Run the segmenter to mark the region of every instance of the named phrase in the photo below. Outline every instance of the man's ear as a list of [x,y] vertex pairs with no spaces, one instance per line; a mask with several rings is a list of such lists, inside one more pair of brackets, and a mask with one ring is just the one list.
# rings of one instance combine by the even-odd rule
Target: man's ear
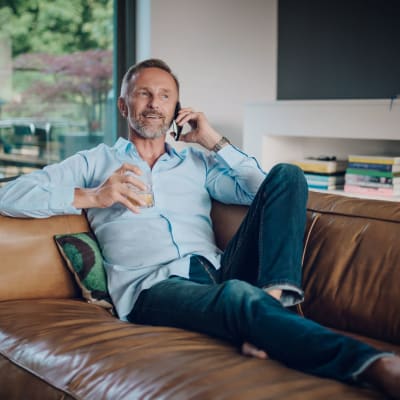
[[117,102],[118,108],[122,116],[125,118],[128,116],[128,109],[125,100],[121,97],[119,97]]

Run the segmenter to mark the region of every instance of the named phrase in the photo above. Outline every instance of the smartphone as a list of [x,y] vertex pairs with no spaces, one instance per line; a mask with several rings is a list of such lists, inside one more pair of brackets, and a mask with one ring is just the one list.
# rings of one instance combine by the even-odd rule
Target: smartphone
[[176,105],[173,118],[176,132],[175,133],[175,140],[178,141],[180,137],[183,127],[178,125],[176,122],[176,119],[181,108],[180,102],[178,101]]

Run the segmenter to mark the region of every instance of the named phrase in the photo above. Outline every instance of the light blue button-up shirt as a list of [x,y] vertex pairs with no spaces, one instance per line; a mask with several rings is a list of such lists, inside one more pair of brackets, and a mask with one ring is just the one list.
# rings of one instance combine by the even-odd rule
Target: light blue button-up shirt
[[[250,204],[265,175],[255,160],[231,145],[226,146],[217,153],[209,153],[190,147],[178,152],[166,143],[166,151],[157,161],[151,171],[154,195],[154,207],[141,209],[140,214],[135,214],[119,203],[107,208],[92,208],[87,210],[88,219],[101,247],[108,279],[109,291],[120,318],[125,320],[141,291],[173,275],[188,277],[191,254],[203,255],[218,269],[220,265],[221,250],[216,247],[210,216],[211,198],[230,204]],[[73,207],[74,189],[78,187],[87,188],[97,187],[125,162],[137,165],[142,169],[150,171],[148,164],[142,160],[131,142],[120,138],[113,147],[100,145],[90,150],[80,152],[60,163],[47,166],[42,170],[23,176],[0,189],[0,214],[18,217],[34,217],[41,218],[63,214],[80,214],[81,210]]]

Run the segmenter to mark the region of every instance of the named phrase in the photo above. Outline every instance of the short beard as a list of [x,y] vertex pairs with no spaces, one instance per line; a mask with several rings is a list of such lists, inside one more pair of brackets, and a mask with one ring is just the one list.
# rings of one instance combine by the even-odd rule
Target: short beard
[[156,130],[153,128],[146,127],[140,120],[129,116],[127,119],[128,121],[129,126],[133,129],[138,136],[144,139],[154,139],[159,138],[166,134],[170,126],[169,124],[165,123],[160,127]]

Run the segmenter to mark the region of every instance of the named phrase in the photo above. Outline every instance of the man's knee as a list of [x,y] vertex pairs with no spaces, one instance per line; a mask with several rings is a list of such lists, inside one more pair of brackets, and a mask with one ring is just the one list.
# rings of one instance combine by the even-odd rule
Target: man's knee
[[298,194],[306,195],[308,188],[304,173],[298,166],[292,164],[284,163],[279,163],[274,166],[268,173],[261,187],[260,186],[260,191],[266,194],[271,193],[275,191],[274,187],[279,188],[281,190],[287,191],[297,196]]
[[265,294],[261,289],[245,281],[240,280],[236,279],[226,280],[222,285],[222,298],[225,306],[232,310],[236,311],[243,310],[243,307],[252,303],[260,301]]
[[284,163],[279,163],[274,166],[270,171],[268,175],[272,177],[276,177],[285,182],[291,182],[295,181],[305,182],[304,172],[297,166],[292,164]]

